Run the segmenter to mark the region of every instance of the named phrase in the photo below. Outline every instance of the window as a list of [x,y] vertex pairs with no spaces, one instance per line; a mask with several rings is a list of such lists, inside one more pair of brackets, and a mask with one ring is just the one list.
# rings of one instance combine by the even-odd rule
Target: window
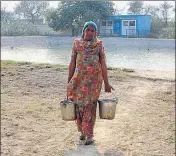
[[112,26],[112,21],[108,21],[108,26]]
[[123,26],[128,26],[128,21],[123,21]]
[[102,25],[101,23],[102,26],[106,26],[106,21],[102,21]]
[[135,21],[129,21],[129,26],[135,26]]

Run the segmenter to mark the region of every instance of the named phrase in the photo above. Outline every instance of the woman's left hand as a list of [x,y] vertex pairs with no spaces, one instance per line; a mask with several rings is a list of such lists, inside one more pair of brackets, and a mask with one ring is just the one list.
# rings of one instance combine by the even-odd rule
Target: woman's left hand
[[115,89],[109,84],[105,84],[105,92],[111,92],[111,88],[113,90]]

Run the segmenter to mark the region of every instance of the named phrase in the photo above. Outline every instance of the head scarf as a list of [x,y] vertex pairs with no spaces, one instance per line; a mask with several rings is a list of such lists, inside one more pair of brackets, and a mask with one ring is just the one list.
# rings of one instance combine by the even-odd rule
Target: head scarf
[[83,39],[85,29],[89,26],[87,25],[89,25],[93,26],[96,32],[97,32],[97,26],[93,21],[89,21],[85,23],[83,28],[82,31],[82,37]]
[[89,25],[93,26],[96,32],[97,30],[97,26],[93,21],[89,21],[85,23],[82,31],[84,32],[84,31],[88,26]]

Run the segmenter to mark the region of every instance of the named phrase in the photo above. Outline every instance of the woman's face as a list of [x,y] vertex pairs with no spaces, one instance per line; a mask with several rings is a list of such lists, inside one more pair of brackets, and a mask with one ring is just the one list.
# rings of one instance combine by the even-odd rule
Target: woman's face
[[95,28],[93,26],[89,25],[88,26],[84,31],[84,39],[86,40],[90,40],[94,39],[94,38],[96,34]]

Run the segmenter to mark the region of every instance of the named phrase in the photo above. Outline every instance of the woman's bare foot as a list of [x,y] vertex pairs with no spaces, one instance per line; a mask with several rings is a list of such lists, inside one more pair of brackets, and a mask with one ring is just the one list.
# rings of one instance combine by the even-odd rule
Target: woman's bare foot
[[80,140],[85,140],[86,138],[83,134],[80,136]]
[[89,145],[93,143],[94,142],[93,138],[90,138],[86,137],[84,145]]

